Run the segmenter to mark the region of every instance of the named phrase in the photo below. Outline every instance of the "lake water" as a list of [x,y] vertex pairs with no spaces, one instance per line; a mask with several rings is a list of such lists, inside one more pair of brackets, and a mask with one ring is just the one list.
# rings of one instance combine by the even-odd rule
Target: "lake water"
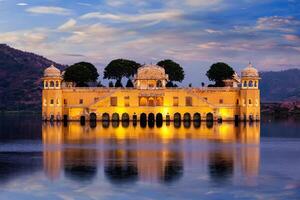
[[259,123],[234,125],[234,123],[210,124],[203,122],[199,124],[165,124],[151,127],[122,123],[108,124],[104,123],[91,124],[87,123],[83,126],[78,123],[70,123],[66,125],[59,123],[42,123],[38,115],[1,115],[0,120],[0,199],[8,200],[21,199],[60,199],[64,200],[77,199],[126,199],[130,200],[169,199],[208,199],[212,200],[253,199],[279,199],[300,200],[300,122],[293,120],[275,121],[266,120]]

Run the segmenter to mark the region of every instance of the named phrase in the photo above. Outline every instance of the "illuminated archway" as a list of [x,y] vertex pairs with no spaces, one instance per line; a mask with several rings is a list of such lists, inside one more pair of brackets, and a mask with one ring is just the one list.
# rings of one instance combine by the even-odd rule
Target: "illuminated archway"
[[147,106],[147,98],[145,97],[140,97],[139,102],[139,106]]
[[110,121],[110,117],[108,113],[103,113],[102,116],[102,121]]
[[146,122],[147,120],[147,115],[145,113],[141,113],[140,117],[140,121]]
[[50,81],[50,87],[54,87],[54,81]]
[[197,122],[201,121],[201,114],[199,113],[195,113],[193,116],[193,121],[197,121]]
[[117,113],[113,113],[112,116],[112,121],[119,121],[119,114]]
[[90,121],[95,122],[97,119],[97,117],[95,113],[90,113]]
[[212,113],[207,113],[206,117],[206,121],[213,121],[214,120],[213,115]]
[[186,121],[191,121],[191,117],[190,113],[185,113],[183,117],[183,120]]
[[161,127],[163,123],[163,115],[161,113],[157,113],[156,116],[156,125],[157,127]]
[[129,114],[127,113],[123,113],[122,116],[122,121],[129,121],[130,119]]
[[85,116],[81,116],[80,119],[80,124],[83,125],[85,124]]
[[163,106],[163,97],[157,97],[156,100],[156,106]]
[[153,97],[149,97],[148,100],[148,106],[155,106],[155,99]]
[[153,113],[149,113],[148,116],[148,121],[150,122],[154,122],[155,120],[155,115]]
[[181,121],[181,114],[179,113],[175,113],[174,116],[174,121]]

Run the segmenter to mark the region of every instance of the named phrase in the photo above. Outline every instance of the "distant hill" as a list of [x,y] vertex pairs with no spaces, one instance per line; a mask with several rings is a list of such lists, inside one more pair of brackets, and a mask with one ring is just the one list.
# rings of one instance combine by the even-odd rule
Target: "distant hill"
[[52,64],[56,66],[63,66],[45,58],[41,56],[31,53],[22,51],[12,48],[5,44],[0,44],[0,107],[0,111],[14,110],[39,110],[41,103],[41,78],[44,69]]
[[260,74],[262,79],[261,80],[260,88],[261,90],[261,101],[264,102],[288,101],[295,101],[300,100],[300,69],[291,69],[287,70],[274,72],[261,72]]

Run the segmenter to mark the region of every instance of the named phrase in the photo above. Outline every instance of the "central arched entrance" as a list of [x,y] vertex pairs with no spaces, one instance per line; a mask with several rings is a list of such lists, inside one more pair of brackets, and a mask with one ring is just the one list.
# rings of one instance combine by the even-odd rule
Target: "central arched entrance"
[[97,115],[94,113],[90,113],[90,120],[91,122],[95,122],[97,119]]

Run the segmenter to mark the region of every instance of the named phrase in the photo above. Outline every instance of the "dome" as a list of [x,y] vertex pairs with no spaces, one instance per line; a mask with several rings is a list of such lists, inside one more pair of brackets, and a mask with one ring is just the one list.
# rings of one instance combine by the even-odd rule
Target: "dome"
[[138,68],[137,74],[136,75],[136,79],[143,80],[141,79],[148,80],[163,80],[168,79],[168,75],[165,74],[165,70],[164,68],[157,65],[145,65],[142,67]]
[[51,65],[51,66],[45,69],[44,72],[44,76],[47,77],[60,77],[61,75],[61,74],[60,70],[53,65]]
[[257,68],[256,70],[250,62],[249,65],[244,69],[243,69],[241,73],[242,77],[259,77],[259,74]]

